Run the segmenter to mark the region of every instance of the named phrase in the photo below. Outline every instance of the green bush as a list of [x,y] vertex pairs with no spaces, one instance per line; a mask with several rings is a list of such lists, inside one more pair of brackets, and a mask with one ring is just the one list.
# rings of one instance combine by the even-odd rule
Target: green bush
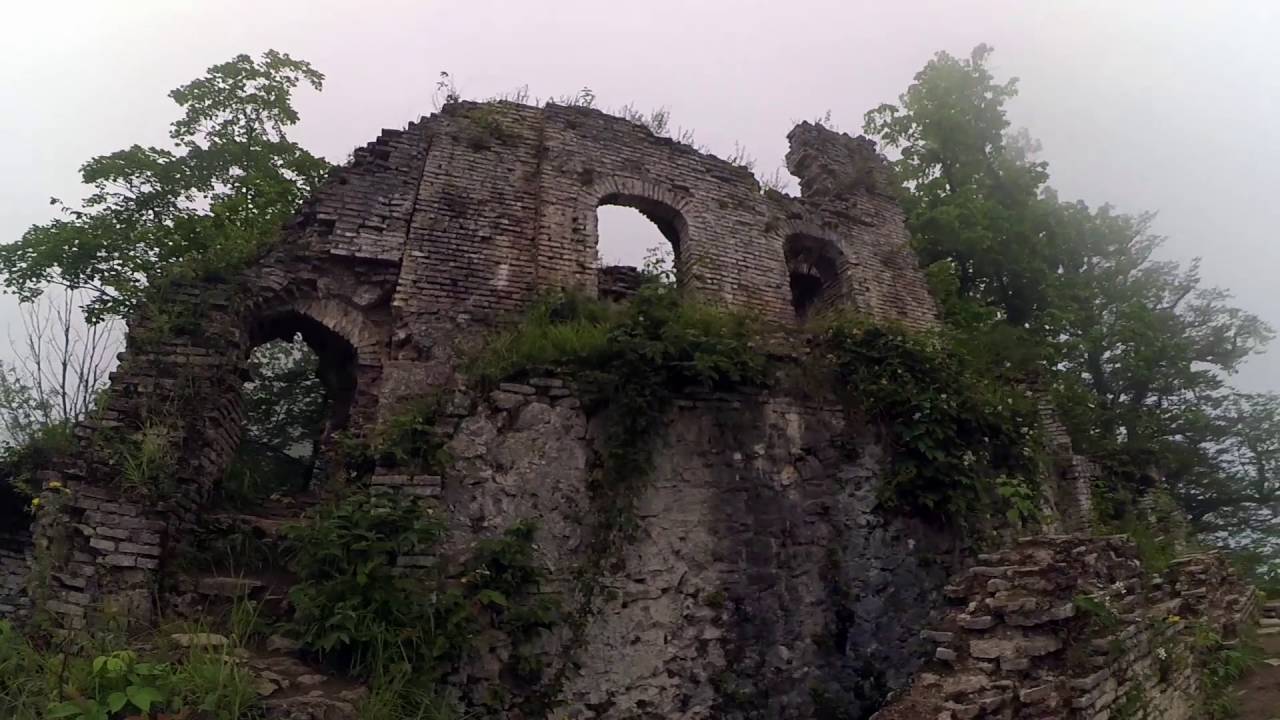
[[815,338],[816,351],[833,372],[839,397],[881,428],[893,461],[879,492],[882,503],[940,521],[965,523],[994,511],[1002,512],[1015,527],[1035,519],[1038,509],[1037,481],[1042,473],[1037,406],[1028,395],[984,375],[941,336],[876,324],[844,315],[827,321]]
[[397,571],[397,558],[402,555],[422,555],[433,551],[444,529],[417,504],[401,502],[365,492],[324,507],[305,522],[286,528],[291,568],[299,578],[290,594],[295,610],[293,630],[304,645],[356,674],[368,674],[379,667],[395,664],[414,666],[433,660],[439,649],[433,641],[439,624],[447,624],[457,608],[447,608],[442,599],[423,593],[418,580]]
[[49,718],[69,718],[75,720],[122,720],[126,718],[151,717],[160,712],[220,720],[244,720],[258,704],[249,673],[234,656],[235,648],[193,649],[165,654],[149,651],[153,657],[144,657],[132,649],[94,650],[92,646],[108,642],[107,637],[70,638],[57,645],[40,644],[25,638],[11,623],[0,621],[0,708],[7,710],[6,720],[33,720]]
[[449,461],[445,440],[437,430],[440,401],[438,396],[433,395],[414,399],[405,403],[376,429],[369,452],[376,463],[384,466],[405,468],[413,471],[436,473],[441,472]]
[[[481,541],[460,565],[452,565],[436,553],[444,528],[422,506],[364,492],[346,498],[287,531],[293,554],[291,564],[299,579],[290,595],[296,609],[292,629],[304,646],[346,670],[412,692],[432,694],[433,682],[469,656],[475,635],[489,627],[507,633],[515,650],[512,669],[517,676],[533,682],[541,672],[531,649],[532,641],[558,621],[558,601],[540,591],[546,572],[536,564],[532,524],[518,524],[497,537]],[[397,558],[407,555],[433,558],[434,565],[408,573],[397,567]]]
[[1226,643],[1216,632],[1204,625],[1197,625],[1195,629],[1194,646],[1204,659],[1204,668],[1202,682],[1201,716],[1207,720],[1228,720],[1239,715],[1238,700],[1234,686],[1247,672],[1261,662],[1262,655],[1250,637],[1242,638],[1231,644]]

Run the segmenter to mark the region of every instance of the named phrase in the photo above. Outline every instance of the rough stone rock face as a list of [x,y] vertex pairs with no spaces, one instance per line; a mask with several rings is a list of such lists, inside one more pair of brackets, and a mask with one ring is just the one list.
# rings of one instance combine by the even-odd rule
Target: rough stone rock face
[[[928,644],[918,635],[939,598],[955,553],[954,539],[909,520],[886,519],[874,509],[882,452],[864,428],[849,428],[840,410],[771,396],[723,395],[685,399],[673,414],[655,452],[657,465],[638,502],[639,530],[599,580],[593,607],[574,609],[590,616],[581,636],[557,650],[568,662],[559,717],[812,718],[817,703],[857,718],[876,706],[885,691],[903,685],[926,655]],[[539,386],[506,385],[460,421],[449,451],[458,460],[444,478],[442,504],[459,531],[491,534],[521,519],[538,519],[540,548],[554,573],[566,578],[585,555],[592,525],[589,482],[595,430],[575,397],[561,395],[559,380],[539,380]]]
[[1021,541],[1013,549],[979,557],[980,564],[967,569],[945,590],[952,606],[941,623],[921,635],[935,645],[933,665],[917,677],[908,691],[874,716],[873,720],[958,720],[964,718],[1093,720],[1110,717],[1144,720],[1188,720],[1199,717],[1200,684],[1206,658],[1195,638],[1207,631],[1231,640],[1258,612],[1257,593],[1238,579],[1225,556],[1210,553],[1175,560],[1163,577],[1144,576],[1134,544],[1125,537],[1044,536]]

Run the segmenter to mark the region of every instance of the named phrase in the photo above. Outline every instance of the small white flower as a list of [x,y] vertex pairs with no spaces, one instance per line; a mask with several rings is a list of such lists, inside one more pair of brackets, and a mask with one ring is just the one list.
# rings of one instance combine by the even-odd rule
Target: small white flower
[[1163,661],[1167,659],[1168,655],[1167,650],[1162,647],[1156,649],[1156,654],[1159,659]]

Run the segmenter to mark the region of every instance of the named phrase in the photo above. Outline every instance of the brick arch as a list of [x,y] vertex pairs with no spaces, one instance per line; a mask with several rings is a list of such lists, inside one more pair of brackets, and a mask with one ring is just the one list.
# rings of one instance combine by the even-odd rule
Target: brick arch
[[359,363],[370,364],[379,361],[378,353],[386,340],[386,331],[380,328],[367,317],[366,313],[336,298],[299,297],[270,307],[260,304],[249,316],[247,322],[250,350],[262,343],[261,336],[264,332],[270,334],[268,325],[274,320],[292,314],[308,319],[349,344]]
[[634,208],[652,222],[671,245],[678,285],[685,287],[693,278],[694,259],[697,253],[697,240],[691,235],[688,214],[691,202],[688,196],[658,183],[620,176],[609,176],[595,181],[589,189],[588,200],[591,208],[589,225],[591,241],[587,250],[593,257],[599,246],[598,217],[596,212],[600,206],[617,206]]
[[797,319],[802,321],[810,317],[826,313],[838,307],[856,305],[852,267],[854,263],[839,236],[816,223],[800,218],[791,218],[780,222],[771,234],[772,241],[782,248],[783,267],[779,269],[790,288],[792,304]]

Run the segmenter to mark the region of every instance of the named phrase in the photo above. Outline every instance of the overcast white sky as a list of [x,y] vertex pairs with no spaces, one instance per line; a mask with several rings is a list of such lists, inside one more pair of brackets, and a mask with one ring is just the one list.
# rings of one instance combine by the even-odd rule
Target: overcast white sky
[[[28,225],[50,218],[49,197],[76,198],[78,165],[88,157],[137,143],[163,144],[175,110],[166,92],[234,54],[275,48],[308,60],[328,76],[325,92],[298,97],[303,120],[295,135],[306,146],[336,162],[379,132],[429,112],[437,72],[449,70],[466,96],[490,95],[528,83],[534,95],[560,95],[589,85],[604,106],[670,107],[674,124],[695,129],[699,140],[724,156],[740,141],[766,172],[781,164],[792,122],[830,112],[840,128],[856,132],[866,109],[895,98],[935,50],[962,54],[981,41],[995,46],[995,70],[1020,77],[1022,93],[1012,107],[1012,119],[1042,141],[1055,185],[1065,197],[1160,213],[1156,230],[1171,237],[1165,254],[1178,260],[1201,256],[1207,281],[1234,289],[1239,303],[1280,327],[1280,247],[1272,240],[1280,215],[1280,3],[1270,1],[1084,0],[903,0],[870,2],[807,0],[700,0],[629,2],[598,0],[363,0],[354,3],[329,0],[0,0],[0,242],[16,239]],[[1280,349],[1250,361],[1237,383],[1249,390],[1280,390]],[[0,298],[0,329],[15,316],[12,298]]]

